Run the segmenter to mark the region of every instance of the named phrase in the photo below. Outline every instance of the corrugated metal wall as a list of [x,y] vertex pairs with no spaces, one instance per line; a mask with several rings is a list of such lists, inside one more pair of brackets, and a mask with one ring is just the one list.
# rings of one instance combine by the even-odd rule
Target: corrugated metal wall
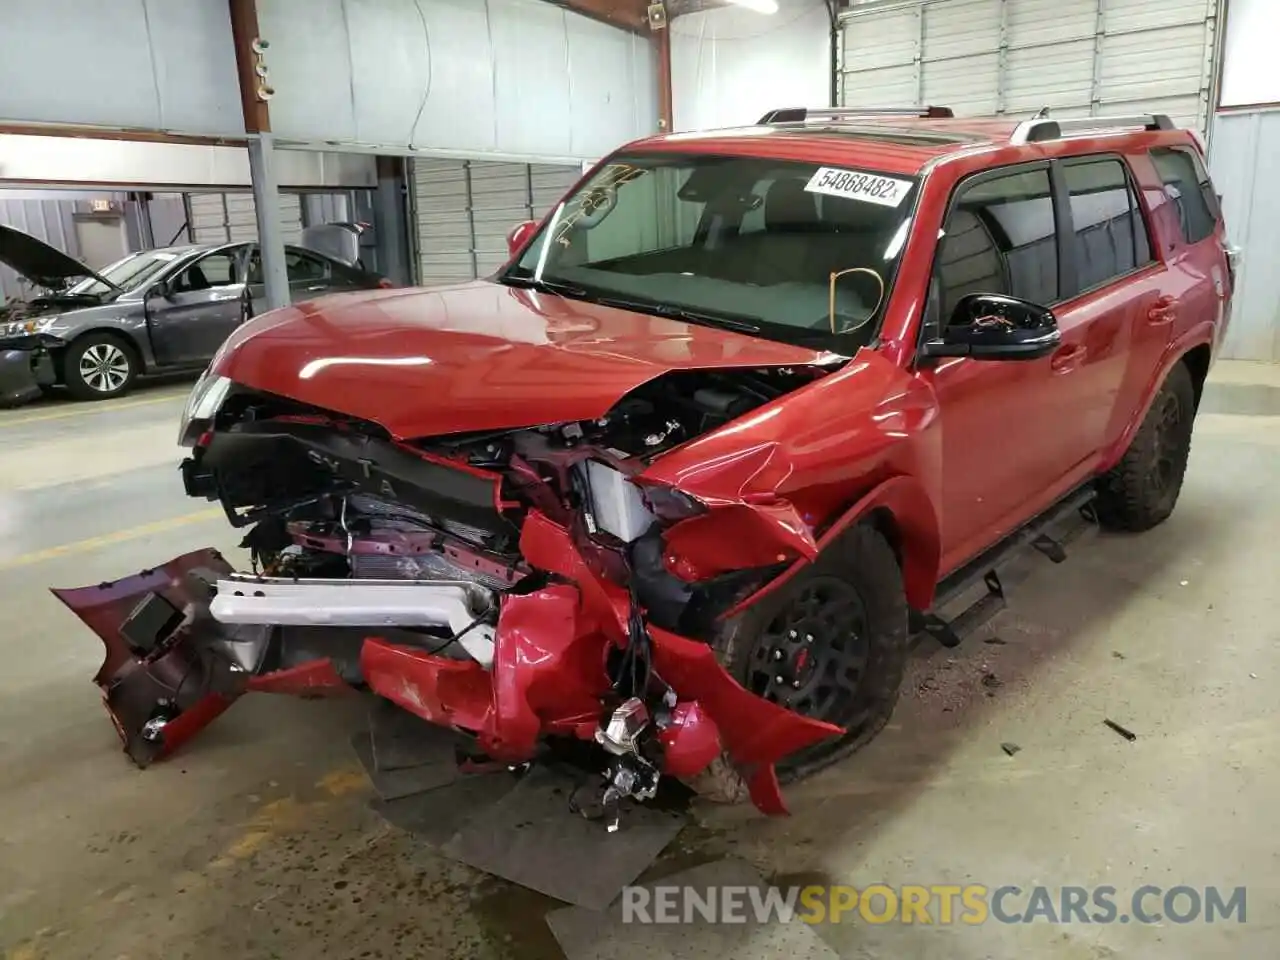
[[1231,240],[1243,248],[1243,261],[1237,284],[1231,324],[1222,352],[1222,357],[1280,362],[1280,271],[1276,270],[1275,254],[1280,244],[1280,110],[1219,115],[1214,118],[1209,165],[1216,187],[1223,197],[1224,214]]
[[487,275],[506,261],[506,235],[513,226],[525,220],[541,217],[581,176],[581,166],[474,161],[415,159],[411,176],[417,249],[418,281],[425,285],[463,281]]
[[845,106],[948,105],[964,116],[1029,115],[1045,105],[1060,116],[1165,112],[1181,124],[1203,130],[1208,122],[1217,0],[925,0],[850,12],[842,17],[841,91]]
[[[251,193],[228,193],[194,194],[189,195],[194,238],[197,243],[216,243],[257,240],[257,230],[254,199]],[[280,198],[280,217],[285,243],[300,244],[302,228],[302,200],[298,193],[281,193]]]

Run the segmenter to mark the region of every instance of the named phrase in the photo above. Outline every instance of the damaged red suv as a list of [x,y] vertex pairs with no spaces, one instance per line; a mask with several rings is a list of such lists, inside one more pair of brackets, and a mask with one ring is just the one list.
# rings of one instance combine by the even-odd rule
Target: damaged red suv
[[1161,116],[1013,122],[957,119],[938,107],[925,111],[779,110],[747,129],[663,136],[630,144],[601,162],[543,220],[512,231],[510,263],[486,280],[439,288],[341,294],[267,313],[235,332],[192,392],[181,426],[186,492],[219,502],[252,556],[252,569],[236,571],[213,550],[197,551],[115,583],[56,592],[107,644],[98,682],[129,755],[142,765],[173,750],[247,690],[318,694],[363,688],[470,738],[475,756],[518,764],[565,740],[589,743],[607,803],[651,797],[663,775],[716,794],[747,792],[766,813],[783,811],[778,782],[813,770],[869,741],[894,710],[912,632],[924,627],[952,643],[963,625],[938,613],[964,587],[986,584],[986,595],[960,617],[968,627],[1002,595],[995,567],[1013,546],[1032,544],[1061,560],[1045,519],[1082,508],[1106,527],[1140,531],[1169,517],[1180,492],[1201,388],[1228,321],[1234,264],[1197,138]]

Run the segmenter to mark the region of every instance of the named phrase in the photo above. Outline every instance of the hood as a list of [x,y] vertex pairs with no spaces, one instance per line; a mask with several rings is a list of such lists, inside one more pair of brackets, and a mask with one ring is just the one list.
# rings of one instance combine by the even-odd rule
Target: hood
[[38,285],[50,288],[58,288],[69,280],[93,277],[114,288],[114,285],[80,262],[33,236],[8,226],[0,225],[0,262],[8,266],[27,279]]
[[601,418],[624,394],[668,371],[728,367],[800,366],[828,362],[833,355],[743,334],[504,286],[488,280],[434,290],[394,290],[341,294],[272,311],[238,329],[214,361],[213,371],[249,387],[379,424],[397,439]]

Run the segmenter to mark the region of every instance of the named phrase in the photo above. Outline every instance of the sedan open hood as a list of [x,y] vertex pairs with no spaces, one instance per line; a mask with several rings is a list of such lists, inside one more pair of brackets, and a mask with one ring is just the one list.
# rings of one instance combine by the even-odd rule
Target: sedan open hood
[[35,237],[9,226],[0,225],[0,262],[8,266],[30,281],[42,287],[57,289],[70,280],[92,277],[113,288],[113,284],[82,263]]
[[381,425],[393,436],[401,439],[601,418],[625,394],[657,376],[674,370],[817,365],[836,359],[832,355],[704,325],[683,322],[484,281],[434,290],[392,290],[338,295],[273,311],[238,329],[214,361],[214,372],[245,386]]

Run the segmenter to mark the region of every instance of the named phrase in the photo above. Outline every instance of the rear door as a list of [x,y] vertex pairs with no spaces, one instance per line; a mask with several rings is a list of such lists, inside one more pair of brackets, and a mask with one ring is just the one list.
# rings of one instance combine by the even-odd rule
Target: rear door
[[1098,466],[1098,459],[1123,427],[1138,401],[1132,374],[1143,362],[1138,356],[1147,342],[1168,324],[1172,305],[1162,298],[1167,280],[1164,265],[1157,260],[1132,173],[1123,157],[1110,154],[1075,157],[1061,161],[1057,171],[1063,197],[1063,244],[1065,297],[1056,310],[1063,344],[1049,361],[1050,389],[1063,413],[1058,422],[1071,445],[1061,447],[1060,473],[1080,482]]
[[223,342],[245,317],[245,247],[235,246],[205,254],[185,265],[168,281],[166,295],[149,297],[145,306],[157,359],[164,364],[194,364],[208,361]]

